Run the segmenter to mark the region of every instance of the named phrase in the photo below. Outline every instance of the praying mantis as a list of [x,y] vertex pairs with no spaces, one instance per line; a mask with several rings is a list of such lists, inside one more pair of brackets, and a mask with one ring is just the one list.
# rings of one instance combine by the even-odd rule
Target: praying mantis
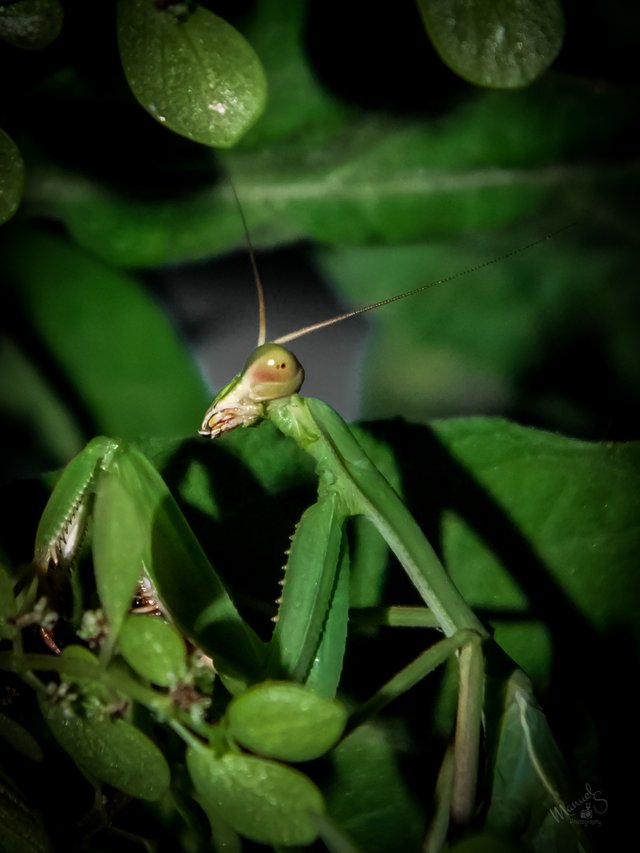
[[[323,402],[298,395],[305,373],[296,356],[282,345],[318,329],[425,291],[431,283],[267,342],[263,291],[251,247],[261,322],[257,346],[240,373],[219,392],[203,416],[199,434],[214,440],[235,429],[254,426],[265,418],[313,459],[317,476],[317,500],[303,514],[292,537],[273,635],[265,642],[241,616],[235,602],[199,544],[159,473],[137,447],[109,438],[95,438],[62,472],[35,533],[34,577],[24,579],[16,595],[14,626],[36,620],[38,587],[44,588],[54,611],[68,575],[79,556],[85,535],[91,529],[94,574],[100,609],[92,629],[85,618],[77,636],[88,639],[90,651],[76,643],[59,648],[55,630],[43,624],[42,635],[54,655],[26,651],[18,629],[13,635],[13,658],[0,652],[0,665],[21,674],[40,696],[42,712],[55,736],[88,775],[150,801],[167,794],[167,771],[157,770],[162,783],[152,789],[93,764],[65,734],[65,727],[76,726],[76,741],[96,739],[119,755],[115,739],[115,697],[124,695],[143,706],[178,735],[186,747],[186,764],[196,796],[208,815],[215,842],[221,849],[235,833],[266,844],[305,844],[337,832],[325,810],[321,794],[307,777],[279,762],[312,759],[328,752],[343,736],[454,655],[458,662],[458,702],[452,747],[444,756],[438,787],[438,804],[425,849],[440,850],[450,824],[465,827],[475,816],[485,681],[485,649],[491,645],[490,634],[454,586],[439,558],[395,490],[367,456],[352,429]],[[428,611],[428,623],[441,637],[348,717],[334,698],[339,689],[350,614],[347,521],[356,516],[366,518],[393,551]],[[177,699],[196,678],[185,662],[184,639],[209,661],[231,699],[217,720],[208,715],[209,688],[197,687],[191,700]],[[520,674],[510,686],[510,702],[520,710],[523,742],[537,713],[526,679]],[[164,765],[128,728],[128,749],[142,761]],[[69,702],[68,693],[44,684],[35,672],[54,672],[81,697]],[[290,728],[306,716],[312,747],[300,747]],[[265,717],[281,725],[275,748],[265,732]],[[150,647],[168,664],[150,675]],[[153,615],[130,612],[136,594]],[[560,795],[542,770],[545,788],[556,802]],[[86,710],[91,702],[102,708],[98,724]],[[262,779],[262,789],[246,792],[254,778]],[[316,740],[325,720],[331,735]],[[434,283],[439,284],[469,272],[464,271]]]

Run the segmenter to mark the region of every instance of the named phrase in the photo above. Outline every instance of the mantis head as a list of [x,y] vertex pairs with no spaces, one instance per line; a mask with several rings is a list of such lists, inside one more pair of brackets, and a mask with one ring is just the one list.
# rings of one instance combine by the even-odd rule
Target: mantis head
[[266,404],[273,400],[289,396],[299,390],[304,380],[304,370],[295,355],[276,342],[261,344],[251,353],[242,371],[226,386],[218,394],[205,414],[199,433],[212,438],[239,426],[248,427],[264,417]]

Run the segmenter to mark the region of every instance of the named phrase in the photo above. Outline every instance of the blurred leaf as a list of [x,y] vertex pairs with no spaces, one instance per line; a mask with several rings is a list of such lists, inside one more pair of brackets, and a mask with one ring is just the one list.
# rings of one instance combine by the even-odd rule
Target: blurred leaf
[[451,853],[519,853],[522,849],[517,843],[513,843],[502,837],[495,834],[485,833],[479,833],[468,837],[459,842],[455,843],[449,848]]
[[125,619],[118,640],[121,653],[129,665],[141,676],[154,684],[165,687],[173,687],[185,673],[186,665],[186,651],[184,643],[178,631],[170,624],[154,615],[132,614]]
[[[14,468],[13,476],[24,476],[30,473],[60,467],[82,449],[84,442],[82,432],[62,400],[56,395],[56,389],[49,384],[34,362],[33,358],[28,358],[16,342],[6,335],[1,335],[0,340],[0,405],[4,418],[15,423],[27,447],[31,465],[22,461],[18,443],[14,437],[10,449],[6,447],[3,455],[7,457],[3,467]],[[43,458],[37,458],[36,445],[41,445]]]
[[514,232],[482,248],[476,240],[431,241],[428,245],[333,249],[322,252],[319,259],[327,275],[344,289],[353,305],[374,301],[470,269],[470,274],[375,312],[371,321],[375,329],[365,361],[365,411],[385,417],[400,412],[408,419],[425,421],[434,416],[512,411],[520,417],[571,428],[579,434],[598,434],[612,423],[618,435],[634,435],[633,402],[640,390],[640,340],[634,332],[640,319],[640,299],[631,284],[637,266],[631,244],[622,242],[615,253],[592,237],[588,228],[577,228],[493,265],[490,260],[522,245],[523,234]]
[[123,66],[131,89],[144,108],[158,121],[175,132],[206,145],[225,148],[234,145],[263,110],[266,98],[266,81],[259,60],[245,38],[221,18],[195,4],[177,4],[161,7],[148,0],[120,0],[118,7],[118,37]]
[[[640,544],[640,442],[602,444],[582,442],[495,419],[447,420],[434,425],[434,442],[425,445],[424,433],[399,428],[395,446],[402,462],[412,466],[405,482],[415,513],[424,513],[425,523],[434,526],[433,513],[442,514],[429,539],[439,543],[450,575],[471,607],[492,627],[495,641],[532,679],[539,696],[550,691],[576,727],[577,706],[584,713],[606,713],[599,705],[601,691],[610,691],[609,675],[615,684],[617,669],[605,667],[581,693],[591,658],[620,636],[632,662],[640,648],[637,614],[640,610],[640,586],[634,566]],[[442,696],[441,720],[450,718],[446,696]],[[455,677],[450,684],[455,698]]]
[[313,814],[323,814],[324,806],[320,792],[308,778],[298,771],[272,761],[247,755],[227,754],[217,757],[211,750],[190,748],[187,753],[187,765],[198,795],[213,825],[218,813],[237,832],[254,841],[274,845],[300,845],[313,843],[318,833]]
[[564,22],[562,8],[558,0],[417,0],[428,33],[443,61],[455,72],[472,83],[495,88],[513,88],[527,85],[547,70],[559,53],[564,35]]
[[134,797],[152,801],[161,798],[170,784],[170,771],[165,759],[159,749],[137,727],[122,719],[111,719],[105,711],[84,717],[70,714],[58,704],[42,697],[39,702],[41,713],[57,741],[74,760],[85,775],[90,779],[102,781]]
[[326,791],[327,809],[336,822],[355,842],[359,849],[379,853],[393,849],[414,850],[419,849],[423,832],[423,809],[414,799],[401,772],[398,758],[388,733],[378,726],[364,725],[351,733],[329,755],[332,771]]
[[277,140],[315,133],[318,145],[344,123],[350,112],[349,108],[323,87],[318,79],[307,52],[306,35],[308,31],[308,8],[297,0],[261,0],[255,7],[246,29],[245,34],[257,52],[266,72],[269,90],[269,106],[242,142],[253,147]]
[[32,761],[37,762],[41,761],[43,756],[40,746],[32,734],[19,723],[2,713],[0,713],[0,739],[2,739],[25,757]]
[[14,585],[14,581],[11,576],[3,554],[0,551],[0,639],[11,639],[15,636],[16,630],[15,626],[12,622],[16,615],[16,603],[13,589]]
[[487,828],[501,836],[516,837],[535,853],[582,853],[585,849],[585,841],[579,826],[574,825],[563,812],[562,803],[567,796],[568,784],[567,771],[544,714],[536,704],[527,679],[521,672],[516,672],[507,686],[504,698],[504,709],[493,766],[491,799],[486,820]]
[[40,815],[16,792],[0,781],[0,824],[2,828],[2,851],[8,853],[51,853],[54,848],[44,829]]
[[[223,166],[230,172],[256,245],[274,245],[304,237],[339,244],[412,242],[475,229],[493,230],[537,212],[544,203],[552,208],[554,224],[565,225],[595,202],[606,207],[629,192],[631,183],[638,182],[638,167],[608,150],[608,140],[631,125],[635,106],[622,90],[595,88],[569,81],[552,86],[544,83],[515,93],[483,92],[461,103],[446,116],[429,120],[395,118],[357,112],[322,141],[322,156],[318,155],[315,131],[254,150],[235,150],[221,157]],[[38,171],[28,189],[31,204],[63,220],[79,243],[118,265],[139,266],[199,258],[244,245],[242,225],[232,192],[225,183],[212,185],[207,174],[199,185],[160,205],[156,190],[150,199],[119,190],[116,175],[111,187],[48,162]]]
[[56,376],[55,369],[61,370],[70,387],[64,387],[65,396],[74,400],[76,418],[90,420],[93,430],[126,437],[151,432],[156,436],[188,432],[199,422],[208,397],[196,368],[183,350],[166,318],[131,278],[104,265],[71,245],[42,231],[3,228],[2,265],[8,293],[22,313],[11,328],[15,335],[36,336],[40,358],[45,351],[54,364],[39,364],[42,371]]
[[[23,191],[24,177],[24,164],[20,151],[9,135],[0,128],[0,225],[10,219],[15,213],[20,203]],[[13,7],[0,7],[0,22],[2,18],[2,10]]]
[[[623,629],[639,639],[636,614],[640,608],[640,587],[634,567],[640,543],[640,443],[610,444],[581,442],[493,419],[444,422],[438,430],[453,457],[469,471],[488,496],[501,506],[526,542],[530,543],[560,598],[565,597],[600,634]],[[530,585],[517,567],[503,567],[499,554],[491,552],[491,543],[483,542],[458,518],[448,518],[445,537],[447,565],[459,589],[472,607],[526,612]],[[551,619],[555,603],[548,598],[546,617]],[[529,662],[512,655],[527,670]],[[528,657],[541,648],[529,645]],[[500,629],[496,630],[496,639],[501,642]],[[541,585],[545,579],[541,576],[536,582]],[[507,653],[513,650],[505,643]]]
[[18,0],[14,3],[3,3],[0,7],[0,38],[13,47],[25,50],[39,50],[47,46],[57,38],[62,28],[64,13],[58,0]]
[[321,756],[331,748],[342,734],[346,721],[346,710],[339,703],[322,698],[303,686],[285,682],[265,682],[250,688],[233,699],[226,710],[228,732],[246,748],[262,755],[287,761],[307,761]]

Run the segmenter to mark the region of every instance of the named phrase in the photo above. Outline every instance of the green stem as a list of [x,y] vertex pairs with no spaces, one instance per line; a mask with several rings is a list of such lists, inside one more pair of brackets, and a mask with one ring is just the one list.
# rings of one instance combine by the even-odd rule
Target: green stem
[[347,732],[352,730],[419,682],[427,675],[443,663],[456,651],[473,641],[477,636],[473,631],[461,631],[452,637],[441,640],[422,653],[388,681],[368,700],[364,703],[351,714],[347,727]]
[[36,671],[56,672],[68,680],[81,679],[105,684],[113,690],[127,696],[131,699],[144,705],[154,712],[166,716],[172,713],[172,704],[169,697],[159,695],[153,690],[141,684],[124,672],[114,668],[105,669],[96,662],[63,656],[56,657],[44,654],[30,654],[20,655],[3,651],[0,655],[0,670],[8,671],[24,676]]
[[431,610],[423,607],[397,606],[379,607],[372,607],[350,608],[349,613],[350,622],[360,627],[378,627],[382,626],[391,627],[422,628],[437,628],[438,624]]

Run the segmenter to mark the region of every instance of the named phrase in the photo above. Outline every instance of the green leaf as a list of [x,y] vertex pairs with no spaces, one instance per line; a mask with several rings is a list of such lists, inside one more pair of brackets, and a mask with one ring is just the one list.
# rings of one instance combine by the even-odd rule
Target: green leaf
[[85,717],[70,714],[58,704],[42,697],[39,701],[40,709],[46,722],[59,744],[74,760],[80,769],[89,779],[102,781],[134,797],[152,801],[160,799],[167,791],[170,781],[169,768],[161,752],[137,727],[122,719],[112,719],[104,712]]
[[121,653],[129,665],[140,675],[154,684],[165,687],[173,687],[185,673],[186,663],[186,651],[184,643],[180,635],[173,626],[154,615],[134,615],[127,616],[124,622],[118,640]]
[[263,110],[266,98],[266,81],[259,60],[245,38],[222,19],[196,4],[183,4],[161,8],[148,0],[120,0],[118,7],[118,37],[123,67],[133,93],[145,109],[158,121],[177,133],[207,145],[226,148],[234,145],[255,121]]
[[586,847],[579,827],[569,820],[570,815],[563,806],[568,791],[567,772],[545,716],[534,700],[528,680],[521,672],[515,672],[505,690],[503,715],[493,765],[491,799],[486,820],[486,827],[500,835],[516,837],[531,850],[541,853],[581,853]]
[[39,744],[30,732],[17,722],[4,714],[0,712],[0,738],[4,739],[10,745],[24,756],[32,761],[38,762],[42,760],[43,755]]
[[328,755],[332,770],[326,790],[327,809],[338,824],[354,841],[359,849],[379,853],[391,850],[416,850],[420,848],[423,834],[423,807],[416,802],[399,765],[399,756],[393,749],[391,732],[378,725],[362,725],[351,733]]
[[337,702],[324,699],[302,686],[285,682],[265,682],[249,689],[232,700],[226,711],[228,732],[245,747],[262,755],[287,761],[307,761],[321,756],[335,744],[343,732],[346,721],[346,712],[343,706]]
[[318,145],[346,121],[351,111],[347,105],[332,94],[320,81],[307,50],[308,18],[309,11],[304,4],[289,0],[264,0],[256,5],[244,32],[259,55],[267,76],[269,87],[269,106],[246,139],[252,146],[286,138],[299,138],[304,134],[315,133]]
[[272,845],[296,845],[311,844],[319,833],[312,815],[325,812],[322,797],[316,786],[301,772],[272,761],[252,756],[228,754],[217,757],[211,750],[190,747],[187,753],[187,765],[199,798],[213,824],[218,814],[237,832],[254,841]]
[[[144,561],[144,565],[163,604],[185,634],[215,659],[218,670],[245,680],[255,678],[263,664],[263,644],[240,616],[223,583],[212,567],[163,480],[144,455],[134,448],[117,457],[119,472],[118,485],[114,487],[114,495],[121,494],[122,503],[117,512],[124,525],[136,526],[132,514],[137,514],[140,520],[136,538],[127,553],[127,537],[110,547],[106,542],[104,552],[122,550],[122,561],[131,561],[131,577],[138,550]],[[124,580],[118,580],[118,586],[126,586]]]
[[0,552],[0,638],[5,639],[14,639],[16,632],[16,628],[12,621],[16,615],[16,603],[14,595],[14,582],[9,572],[3,555]]
[[475,84],[495,88],[514,88],[527,85],[547,70],[559,53],[564,35],[564,22],[562,8],[558,0],[419,0],[418,4],[429,36],[444,62],[461,77]]
[[[608,206],[623,234],[633,210],[617,211],[638,179],[637,164],[606,155],[617,134],[629,133],[633,123],[633,100],[617,89],[594,90],[569,80],[508,93],[484,90],[436,120],[391,117],[357,112],[324,140],[320,159],[315,133],[253,150],[235,150],[223,156],[223,167],[231,173],[256,246],[269,246],[306,237],[343,245],[426,241],[456,231],[485,233],[536,213],[544,202],[552,206],[553,220],[559,226],[572,222],[597,199]],[[196,188],[184,190],[168,204],[158,204],[156,180],[132,199],[130,188],[119,190],[115,175],[111,185],[48,162],[44,164],[31,191],[40,207],[64,221],[78,243],[117,264],[141,266],[198,258],[245,245],[242,226],[231,189],[205,173]]]
[[522,847],[498,835],[489,833],[479,833],[468,837],[450,847],[451,853],[520,853]]
[[39,50],[51,44],[58,36],[62,28],[64,13],[58,0],[19,0],[14,3],[3,3],[0,7],[0,38],[13,47],[26,50]]
[[[624,630],[637,637],[638,625],[635,614],[640,606],[640,585],[633,567],[640,543],[640,443],[603,444],[582,442],[492,419],[443,423],[439,431],[453,456],[469,470],[488,498],[504,508],[524,541],[532,542],[540,575],[536,584],[549,583],[544,616],[548,627],[563,610],[563,600],[568,599],[589,625],[600,632]],[[514,615],[527,613],[532,590],[521,570],[505,568],[500,556],[483,542],[458,518],[448,518],[444,540],[447,563],[456,584],[473,608],[510,610]],[[518,642],[520,655],[510,646],[516,634],[502,637],[500,627],[494,636],[525,669],[538,666],[548,653],[549,645]]]
[[[11,294],[20,310],[11,332],[28,340],[34,336],[50,361],[65,376],[64,394],[73,402],[76,420],[93,423],[92,430],[125,437],[151,432],[156,436],[183,434],[195,429],[209,398],[202,380],[166,317],[141,289],[134,279],[105,265],[58,237],[32,229],[15,229],[11,226],[2,230],[1,264],[5,281],[5,293]],[[34,418],[27,428],[46,429],[48,425]],[[39,364],[41,371],[51,373],[51,364]]]
[[[0,128],[0,225],[12,218],[19,206],[23,191],[24,177],[24,164],[20,151],[9,135]],[[0,7],[0,22],[2,18],[2,12],[7,8],[14,7]]]
[[[580,226],[504,260],[375,312],[365,365],[365,413],[385,417],[401,413],[407,419],[425,422],[434,417],[510,411],[521,419],[546,423],[579,434],[601,434],[614,419],[624,433],[640,382],[640,339],[633,332],[640,318],[640,302],[631,284],[636,265],[630,244],[628,253],[608,250]],[[427,245],[331,249],[319,255],[324,272],[346,292],[350,304],[358,305],[472,269],[544,235],[538,230],[506,232],[499,239],[433,240]],[[575,276],[577,262],[584,266],[582,276]]]
[[[6,335],[0,337],[0,406],[6,418],[13,420],[16,424],[35,424],[35,429],[28,436],[26,429],[19,432],[34,455],[33,470],[57,469],[61,467],[76,454],[80,452],[85,442],[80,427],[54,388],[38,368],[36,356],[29,358],[16,342]],[[6,464],[20,456],[21,447],[14,440]],[[37,430],[37,443],[43,448],[40,457],[35,450],[36,441],[33,433]],[[19,465],[15,465],[16,476],[25,474]],[[33,414],[36,410],[39,414],[34,423]]]
[[0,826],[2,826],[2,851],[8,853],[52,853],[54,848],[45,831],[40,815],[23,797],[6,785],[0,782]]

